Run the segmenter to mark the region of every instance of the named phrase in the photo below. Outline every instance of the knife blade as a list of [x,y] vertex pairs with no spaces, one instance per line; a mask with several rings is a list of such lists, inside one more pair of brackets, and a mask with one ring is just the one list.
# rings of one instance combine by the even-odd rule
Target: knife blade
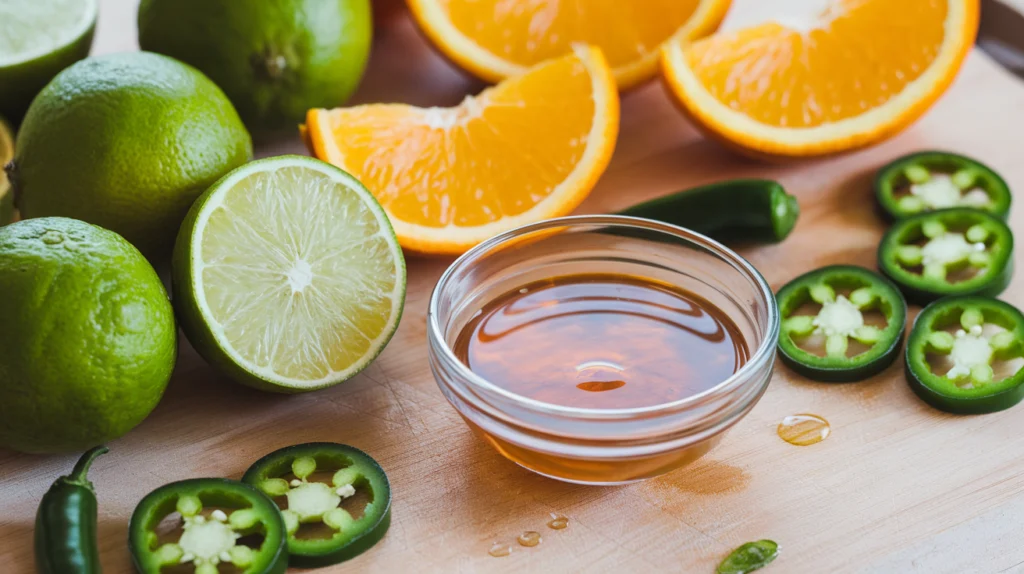
[[1024,8],[1024,1],[1014,0],[1017,6],[1012,6],[1007,2],[999,0],[983,0],[977,45],[998,63],[1020,77],[1024,78]]

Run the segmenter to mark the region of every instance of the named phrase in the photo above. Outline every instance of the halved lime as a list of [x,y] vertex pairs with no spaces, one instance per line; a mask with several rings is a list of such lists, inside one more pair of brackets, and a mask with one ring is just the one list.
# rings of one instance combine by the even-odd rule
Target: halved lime
[[98,10],[97,0],[1,0],[0,5],[0,96],[0,114],[17,123],[36,94],[60,71],[89,54]]
[[231,172],[205,192],[193,206],[181,228],[174,251],[174,300],[184,331],[197,351],[212,364],[242,384],[278,392],[301,392],[327,387],[347,380],[367,366],[389,342],[399,322],[405,299],[406,269],[403,255],[385,212],[365,187],[348,173],[319,160],[298,156],[284,156],[252,162]]
[[1,117],[0,119],[0,226],[5,225],[13,220],[13,193],[10,183],[4,170],[4,166],[12,160],[14,151],[14,144],[12,132],[9,127]]

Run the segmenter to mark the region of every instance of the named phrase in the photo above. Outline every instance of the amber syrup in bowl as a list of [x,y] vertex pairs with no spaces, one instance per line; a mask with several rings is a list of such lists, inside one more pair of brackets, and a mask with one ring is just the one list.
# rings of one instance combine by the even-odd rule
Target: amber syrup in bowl
[[627,275],[579,274],[554,277],[525,285],[491,300],[464,327],[453,345],[454,352],[474,373],[511,392],[540,401],[562,406],[603,409],[653,406],[676,401],[704,392],[734,374],[746,361],[750,352],[735,323],[707,300],[677,287]]
[[473,430],[513,462],[539,473],[573,483],[618,484],[656,476],[684,465],[707,453],[757,402],[770,380],[779,321],[773,294],[758,272],[731,250],[694,232],[652,221],[614,216],[583,216],[553,220],[523,227],[485,242],[456,261],[440,279],[431,299],[428,317],[429,356],[434,374],[443,393]]

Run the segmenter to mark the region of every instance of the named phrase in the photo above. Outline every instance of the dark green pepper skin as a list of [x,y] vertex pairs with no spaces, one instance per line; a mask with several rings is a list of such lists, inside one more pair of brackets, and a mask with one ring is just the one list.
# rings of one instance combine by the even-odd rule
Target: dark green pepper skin
[[319,463],[333,462],[339,465],[358,469],[366,484],[373,493],[372,502],[368,504],[363,516],[357,522],[358,530],[339,539],[303,540],[288,535],[289,564],[301,568],[319,568],[339,563],[353,558],[373,547],[383,538],[390,526],[392,496],[389,480],[377,461],[359,449],[346,445],[334,443],[306,443],[286,447],[268,454],[253,464],[245,473],[242,481],[255,486],[269,478],[277,478],[289,472],[293,461],[300,457],[312,457]]
[[912,391],[925,402],[937,409],[954,414],[985,414],[1007,409],[1016,405],[1024,399],[1024,369],[1005,379],[979,388],[969,389],[959,389],[943,377],[933,374],[927,362],[927,339],[937,322],[940,328],[952,319],[951,315],[966,308],[974,308],[982,311],[986,321],[999,325],[1014,335],[1014,346],[1009,352],[1009,356],[1024,357],[1024,314],[1014,307],[1002,301],[986,297],[965,296],[941,299],[925,307],[917,317],[908,339],[905,355],[905,378]]
[[[952,208],[924,213],[898,221],[887,231],[879,245],[877,256],[879,269],[899,287],[909,301],[923,305],[947,296],[974,295],[988,297],[995,297],[1004,291],[1010,283],[1014,272],[1013,257],[1013,234],[1007,225],[997,218],[984,212],[969,208]],[[982,224],[991,231],[991,240],[985,243],[991,246],[992,254],[990,266],[982,273],[965,281],[953,283],[931,279],[905,269],[897,260],[897,250],[909,240],[919,239],[923,223],[933,220],[946,224],[955,223],[958,227],[965,228],[975,224]]]
[[875,196],[879,206],[886,217],[891,220],[898,220],[917,214],[905,212],[900,206],[895,196],[895,191],[898,186],[906,183],[905,169],[911,166],[919,166],[930,170],[951,173],[964,169],[968,169],[976,174],[978,186],[988,194],[992,203],[983,210],[1005,221],[1009,214],[1012,198],[1009,186],[997,172],[988,166],[972,158],[951,152],[930,150],[913,153],[903,156],[882,167],[877,173],[874,183]]
[[795,197],[788,194],[777,181],[757,179],[739,179],[715,183],[675,193],[636,205],[619,212],[618,214],[660,221],[692,230],[724,243],[745,242],[777,243],[786,238],[794,227],[799,215],[799,207]]
[[94,459],[108,451],[106,446],[98,446],[85,453],[79,460],[70,475],[59,477],[43,497],[38,508],[34,534],[34,545],[37,571],[41,574],[96,574],[101,572],[97,542],[97,500],[91,483],[86,476]]
[[[780,357],[787,366],[799,374],[815,381],[833,383],[855,382],[869,378],[890,366],[899,355],[906,323],[907,309],[906,302],[895,285],[876,273],[862,267],[846,265],[832,265],[808,272],[791,281],[781,288],[776,296],[783,324],[780,334],[778,348]],[[887,325],[882,331],[882,339],[868,350],[856,356],[842,359],[818,356],[802,349],[795,343],[785,324],[795,310],[810,299],[808,292],[810,286],[820,283],[854,289],[868,286],[877,293],[878,303],[887,319]]]

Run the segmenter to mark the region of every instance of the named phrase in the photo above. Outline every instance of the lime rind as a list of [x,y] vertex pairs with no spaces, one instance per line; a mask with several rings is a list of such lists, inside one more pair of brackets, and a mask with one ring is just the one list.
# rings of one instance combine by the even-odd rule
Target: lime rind
[[98,0],[22,0],[11,2],[0,2],[0,22],[4,22],[3,31],[0,35],[0,69],[40,58],[74,43],[91,30],[95,23],[98,13]]
[[78,220],[58,217],[39,217],[0,227],[0,283],[4,290],[0,302],[0,424],[0,447],[31,453],[49,453],[81,451],[123,436],[147,417],[160,401],[174,369],[178,346],[173,310],[160,277],[139,251],[116,233]]
[[[404,303],[406,276],[404,257],[385,212],[365,187],[350,174],[318,160],[300,156],[285,156],[253,162],[230,173],[209,189],[193,208],[178,239],[175,256],[175,297],[188,299],[181,309],[183,327],[199,353],[242,383],[276,392],[301,392],[331,386],[347,380],[370,364],[392,337],[400,319]],[[324,196],[315,210],[309,205],[290,205],[311,194],[289,189],[245,189],[245,196],[231,197],[232,191],[269,178],[280,177],[300,185],[322,180],[355,194],[364,213],[330,213],[330,197]],[[324,345],[322,324],[329,320],[340,321],[341,329],[333,344],[347,346],[354,332],[364,336],[360,355],[340,366],[336,347]],[[359,312],[375,295],[378,302],[387,302],[386,319],[375,333],[363,334],[353,322],[352,311]],[[349,258],[334,244],[307,243],[310,236],[326,241],[351,227],[362,241],[348,250]],[[227,214],[235,203],[265,210],[272,201],[275,216],[248,222],[241,213]],[[226,284],[221,269],[242,270],[236,294],[227,289],[208,293],[213,283]],[[382,269],[393,276],[387,292],[372,293]],[[299,375],[279,372],[282,365],[311,365]],[[307,288],[309,300],[327,291],[319,306],[294,295]],[[217,234],[233,239],[230,246],[219,246],[211,238]],[[359,276],[362,265],[376,266],[377,276]],[[296,262],[288,268],[281,267],[282,256]],[[379,249],[374,253],[367,251],[366,240]],[[308,376],[318,368],[325,373],[314,377]],[[324,249],[332,261],[316,266],[324,261]],[[278,338],[270,339],[257,333],[269,333]],[[237,241],[242,236],[254,239],[250,242]],[[236,235],[234,230],[244,228],[244,235]],[[261,243],[253,249],[244,243]],[[386,310],[368,309],[368,314]],[[299,266],[309,258],[311,265]],[[312,211],[326,211],[323,217]],[[316,274],[327,269],[331,274]]]

